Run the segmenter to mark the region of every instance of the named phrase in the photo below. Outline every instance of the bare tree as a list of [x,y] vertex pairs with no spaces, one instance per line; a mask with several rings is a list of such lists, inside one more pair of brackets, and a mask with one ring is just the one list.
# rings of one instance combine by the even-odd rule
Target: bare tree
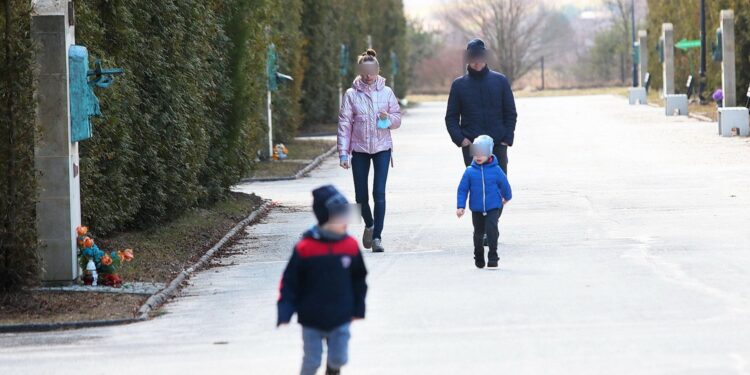
[[486,43],[488,48],[497,61],[499,69],[507,77],[511,84],[532,69],[537,62],[542,44],[540,31],[544,24],[545,13],[536,0],[464,0],[444,11],[443,17],[446,23],[467,39],[478,37],[483,39]]

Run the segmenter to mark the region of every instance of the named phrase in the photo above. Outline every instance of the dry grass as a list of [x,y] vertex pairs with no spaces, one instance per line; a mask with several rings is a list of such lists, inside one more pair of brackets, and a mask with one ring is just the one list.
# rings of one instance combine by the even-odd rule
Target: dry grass
[[252,178],[276,178],[291,177],[308,165],[309,161],[324,153],[336,144],[334,140],[300,140],[298,139],[285,144],[289,152],[288,159],[283,161],[269,161],[257,163],[254,168]]
[[0,324],[56,323],[89,320],[105,320],[126,319],[135,317],[137,310],[147,297],[140,295],[117,294],[107,293],[89,293],[73,292],[69,293],[55,292],[24,292],[3,296],[0,300]]

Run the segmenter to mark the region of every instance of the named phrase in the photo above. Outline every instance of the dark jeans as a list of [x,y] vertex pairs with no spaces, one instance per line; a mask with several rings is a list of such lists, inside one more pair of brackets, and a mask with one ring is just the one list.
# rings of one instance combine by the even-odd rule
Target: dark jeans
[[[498,164],[503,171],[507,176],[508,170],[508,161],[507,148],[509,147],[501,144],[495,144],[493,148],[493,153],[498,159]],[[462,147],[464,162],[467,167],[471,164],[473,159],[470,153],[470,147]],[[499,210],[499,216],[503,215],[502,214],[503,209],[502,206]]]
[[[386,205],[385,193],[387,177],[391,158],[391,149],[373,154],[353,152],[351,160],[352,173],[354,181],[356,202],[361,205],[361,215],[367,227],[374,227],[373,239],[380,239],[383,230]],[[372,195],[374,202],[374,218],[369,204],[368,183],[368,179],[371,162],[374,170],[374,178]]]
[[500,215],[500,209],[494,209],[489,211],[485,215],[481,212],[472,212],[472,221],[474,229],[473,237],[474,249],[475,254],[484,254],[483,238],[486,233],[489,248],[488,259],[490,261],[498,261],[498,256],[497,251],[499,234],[498,223]]

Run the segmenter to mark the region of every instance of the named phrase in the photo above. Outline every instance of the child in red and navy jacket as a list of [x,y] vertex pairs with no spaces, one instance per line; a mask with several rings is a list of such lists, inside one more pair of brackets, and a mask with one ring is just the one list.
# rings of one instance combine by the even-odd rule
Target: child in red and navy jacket
[[349,327],[352,320],[365,318],[366,279],[367,271],[357,241],[346,233],[349,210],[349,203],[331,184],[313,190],[313,209],[319,224],[305,232],[302,239],[295,245],[293,253],[284,272],[280,287],[280,297],[278,303],[278,325],[288,324],[295,312],[298,316],[298,321],[303,327],[304,356],[301,375],[314,374],[320,366],[323,347],[322,342],[325,338],[328,347],[327,374],[340,374],[340,368],[347,362],[348,354]]

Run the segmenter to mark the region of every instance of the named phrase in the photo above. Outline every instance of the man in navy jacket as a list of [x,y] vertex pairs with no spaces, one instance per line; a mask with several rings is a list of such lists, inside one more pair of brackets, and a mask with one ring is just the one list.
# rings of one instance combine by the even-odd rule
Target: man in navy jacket
[[467,72],[464,76],[457,78],[452,84],[448,101],[445,119],[447,130],[454,144],[462,148],[465,165],[468,167],[472,163],[469,147],[478,135],[488,135],[493,138],[495,146],[493,151],[502,170],[507,174],[507,167],[508,161],[507,148],[513,145],[517,115],[513,93],[510,85],[506,77],[500,73],[490,70],[487,65],[487,52],[484,42],[479,39],[474,39],[468,43],[466,52]]

